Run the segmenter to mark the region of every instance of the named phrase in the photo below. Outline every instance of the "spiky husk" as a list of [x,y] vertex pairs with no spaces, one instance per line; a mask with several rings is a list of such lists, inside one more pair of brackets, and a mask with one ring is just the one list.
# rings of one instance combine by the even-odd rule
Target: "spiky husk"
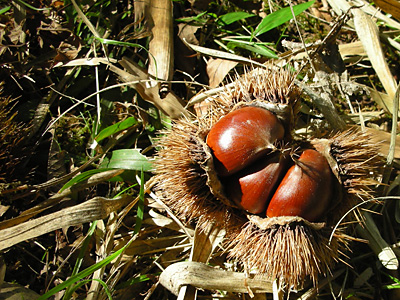
[[[341,221],[362,221],[358,209],[352,209],[358,204],[372,198],[374,189],[370,188],[379,184],[375,179],[379,169],[384,164],[379,154],[377,145],[370,143],[371,139],[368,134],[355,127],[337,134],[329,139],[315,139],[310,143],[327,158],[332,169],[338,180],[338,186],[332,200],[332,209],[328,212],[325,224],[318,224],[310,223],[297,217],[289,217],[267,218],[262,221],[255,217],[251,217],[249,221],[239,230],[230,237],[231,243],[230,257],[242,259],[247,268],[253,268],[278,280],[282,284],[295,289],[301,288],[304,282],[310,278],[315,284],[319,274],[324,275],[328,274],[333,264],[340,259],[340,255],[348,246],[348,241],[353,239],[345,233],[347,225],[337,224]],[[350,210],[355,214],[347,214]],[[348,218],[342,219],[346,214]]]
[[208,158],[207,154],[204,151],[202,143],[199,137],[199,128],[191,122],[183,120],[176,122],[171,130],[166,132],[164,137],[159,142],[160,149],[155,163],[156,173],[157,189],[162,197],[173,210],[183,219],[189,220],[196,219],[203,215],[208,217],[209,221],[224,219],[229,220],[230,213],[229,208],[217,201],[207,185],[208,178],[206,172],[201,166]]
[[[15,104],[13,100],[0,95],[0,173],[0,183],[9,183],[16,179],[14,177],[24,177],[26,174],[26,170],[20,173],[18,167],[26,154],[27,154],[26,147],[21,147],[26,138],[30,128],[28,126],[21,123],[17,123],[15,120],[17,114],[16,112],[12,112]],[[2,87],[2,83],[0,83],[0,88]]]
[[374,195],[374,188],[380,184],[377,180],[384,163],[382,157],[379,153],[379,145],[371,141],[373,140],[367,131],[363,131],[357,127],[353,127],[343,132],[339,133],[332,137],[331,142],[331,154],[335,159],[340,167],[338,171],[344,187],[348,193],[357,196],[360,202],[369,199]]
[[[265,70],[256,69],[237,79],[233,88],[228,88],[211,101],[206,113],[195,120],[179,120],[174,123],[170,130],[165,131],[163,136],[158,143],[159,149],[155,164],[155,171],[158,183],[156,188],[171,208],[177,212],[180,217],[188,220],[197,219],[202,215],[208,215],[210,220],[228,220],[232,218],[232,210],[233,204],[226,200],[220,187],[218,179],[214,180],[214,175],[208,167],[212,162],[212,157],[205,144],[205,139],[212,126],[222,117],[231,111],[244,106],[268,106],[273,111],[287,124],[289,119],[293,121],[297,113],[299,104],[298,97],[300,93],[299,89],[293,85],[294,74],[286,70],[278,69],[271,67]],[[291,132],[293,127],[286,129]]]
[[[337,229],[336,224],[347,210],[355,203],[369,196],[368,187],[373,181],[368,179],[379,162],[376,146],[370,145],[367,136],[358,132],[353,129],[336,135],[329,140],[316,140],[304,144],[312,145],[330,160],[332,169],[341,185],[334,200],[338,205],[329,212],[324,224],[312,224],[304,220],[284,217],[286,223],[280,218],[269,218],[266,225],[247,217],[245,212],[239,210],[229,203],[220,192],[220,184],[218,180],[207,167],[212,163],[212,157],[205,143],[205,138],[213,125],[222,117],[229,112],[243,106],[252,105],[261,106],[274,112],[284,123],[288,134],[285,138],[285,142],[292,140],[292,133],[298,108],[299,90],[292,85],[293,77],[289,72],[272,70],[253,71],[238,79],[232,89],[228,89],[210,102],[207,113],[194,120],[181,120],[176,122],[160,141],[160,148],[156,162],[157,190],[170,207],[182,218],[188,220],[198,219],[202,216],[220,226],[224,226],[227,232],[227,244],[231,247],[230,256],[249,268],[255,268],[259,271],[279,280],[281,284],[297,289],[309,278],[315,283],[319,274],[327,274],[334,262],[338,260],[342,249],[346,247],[348,238],[342,229]],[[291,141],[298,146],[303,141]]]
[[272,278],[278,280],[281,285],[287,288],[297,290],[303,287],[304,283],[310,280],[315,284],[320,274],[327,275],[334,262],[338,260],[340,249],[347,245],[346,236],[339,229],[330,240],[331,229],[324,224],[316,224],[310,223],[298,217],[278,217],[266,219],[268,224],[263,226],[253,217],[245,225],[241,230],[231,237],[231,246],[230,257],[242,258],[242,262],[249,268],[255,268],[257,272],[267,274]]

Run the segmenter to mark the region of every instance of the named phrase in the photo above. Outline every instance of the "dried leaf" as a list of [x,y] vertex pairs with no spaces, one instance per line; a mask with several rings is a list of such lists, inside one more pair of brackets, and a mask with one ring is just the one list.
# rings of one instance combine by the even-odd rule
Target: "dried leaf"
[[[225,230],[220,228],[213,223],[208,222],[205,226],[199,225],[196,226],[195,234],[193,240],[193,244],[189,260],[197,262],[207,263],[217,245],[222,241],[225,234]],[[178,300],[183,299],[187,300],[196,299],[196,289],[191,285],[182,287],[179,292]],[[202,223],[201,219],[200,223]]]
[[226,76],[238,63],[234,61],[226,60],[217,58],[217,59],[210,58],[207,63],[207,72],[209,79],[209,86],[212,88],[216,87],[223,81]]
[[247,275],[243,273],[227,271],[216,269],[199,262],[180,262],[171,265],[164,270],[160,276],[160,283],[174,294],[178,295],[180,289],[184,286],[190,285],[199,288],[210,290],[216,289],[231,292],[247,293],[249,289],[254,293],[272,293],[272,282],[267,277],[260,274],[257,276]]
[[1,205],[0,203],[0,217],[2,217],[7,210],[8,210],[10,206]]
[[[83,182],[81,182],[56,194],[34,207],[24,211],[17,217],[0,222],[0,229],[6,229],[19,224],[25,221],[42,212],[48,208],[59,202],[59,200],[64,198],[70,195],[71,193],[79,191],[84,189],[104,182],[114,177],[119,175],[124,172],[124,170],[117,170],[113,170],[105,171],[99,174],[95,174]],[[56,180],[57,184],[60,181]]]
[[18,243],[44,234],[61,228],[78,225],[92,221],[107,218],[111,212],[119,209],[133,199],[129,196],[124,196],[116,199],[108,199],[101,197],[96,197],[81,204],[72,207],[66,208],[51,214],[32,220],[26,222],[6,229],[0,230],[0,250],[2,250],[12,246]]
[[196,34],[197,30],[203,27],[199,26],[196,26],[185,23],[181,23],[179,24],[178,25],[178,36],[182,41],[185,40],[190,44],[199,45],[199,42],[195,34]]
[[352,5],[361,7],[361,10],[367,14],[384,22],[390,27],[397,28],[395,29],[400,29],[400,23],[396,21],[384,14],[368,2],[361,0],[352,1],[351,4],[346,0],[326,0],[336,13],[338,15],[342,15],[343,12],[348,12]]
[[370,17],[365,14],[361,9],[356,8],[352,10],[354,18],[354,22],[356,31],[358,36],[361,41],[374,69],[383,85],[388,95],[393,99],[396,92],[396,83],[391,73],[389,68],[382,48],[380,43],[379,34],[376,24],[372,21]]
[[134,62],[125,57],[119,62],[127,71],[122,70],[118,68],[111,64],[109,64],[110,70],[116,73],[120,78],[124,82],[126,82],[139,93],[144,100],[152,103],[172,118],[178,118],[182,116],[186,116],[189,117],[189,113],[183,106],[180,99],[173,93],[171,92],[168,93],[165,98],[161,99],[158,87],[153,87],[149,88],[146,84],[150,79],[149,74]]
[[[379,146],[380,152],[385,158],[388,155],[390,146],[391,134],[387,132],[382,131],[371,128],[366,128],[367,131],[371,138],[372,142]],[[395,151],[394,158],[399,159],[400,159],[400,136],[396,136],[396,146]]]
[[[59,178],[66,175],[67,173],[66,167],[64,163],[65,163],[65,152],[60,150],[59,145],[54,134],[55,128],[49,131],[51,134],[51,140],[49,153],[47,165],[47,179],[49,180],[53,178]],[[49,187],[50,191],[55,193],[61,188],[60,184]]]
[[70,61],[74,59],[78,56],[78,54],[81,49],[81,43],[79,38],[73,34],[71,34],[68,38],[61,42],[57,50],[57,54],[54,59],[54,64],[56,64],[59,62],[65,62]]
[[400,2],[396,0],[375,0],[374,2],[376,6],[377,6],[383,10],[385,12],[391,15],[395,18],[399,20],[400,20]]
[[[150,29],[151,27],[152,37],[149,46],[149,60],[148,73],[158,79],[170,81],[172,79],[173,69],[173,24],[172,9],[173,3],[172,1],[158,0],[152,0],[150,3],[150,7],[149,11],[150,15],[147,21],[151,22]],[[156,81],[152,81],[150,87],[157,85]]]
[[339,46],[339,51],[343,59],[344,60],[349,59],[352,57],[357,56],[357,57],[361,56],[365,56],[366,54],[361,41],[356,41],[351,43],[341,44]]
[[399,263],[397,258],[394,252],[390,246],[382,237],[374,221],[369,213],[364,213],[365,221],[364,226],[357,225],[357,230],[361,236],[369,241],[369,245],[373,251],[378,257],[383,266],[389,270],[397,270]]
[[190,256],[190,260],[200,262],[207,263],[211,255],[220,242],[222,241],[225,235],[225,230],[220,228],[213,223],[208,223],[205,227],[197,225],[196,228],[193,243],[192,251]]
[[[6,272],[6,264],[4,260],[3,256],[0,256],[0,290],[2,286],[3,285]],[[1,299],[1,295],[0,297]]]

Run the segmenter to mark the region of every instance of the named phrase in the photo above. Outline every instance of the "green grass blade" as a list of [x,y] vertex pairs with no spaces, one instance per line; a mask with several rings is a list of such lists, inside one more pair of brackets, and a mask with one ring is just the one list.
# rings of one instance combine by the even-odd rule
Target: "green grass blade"
[[43,11],[50,10],[50,8],[37,8],[24,1],[20,0],[14,0],[18,3],[32,10],[37,11]]
[[7,6],[1,9],[0,10],[0,15],[1,15],[9,11],[11,7],[12,6]]
[[58,292],[92,274],[97,270],[107,265],[123,253],[123,252],[131,243],[135,238],[135,236],[133,236],[126,245],[114,253],[110,255],[101,261],[89,267],[75,275],[71,277],[62,283],[56,286],[52,289],[38,298],[37,300],[44,300],[54,295]]
[[231,24],[237,21],[245,19],[256,15],[245,12],[232,12],[220,16],[217,21],[218,24],[222,26]]
[[146,156],[142,155],[138,149],[120,149],[118,150],[114,150],[109,161],[104,161],[102,168],[122,169],[129,170],[133,170],[140,171],[142,170],[147,172],[152,170],[152,164]]
[[99,142],[104,139],[112,135],[121,131],[129,128],[135,125],[139,124],[139,123],[134,117],[130,117],[125,120],[112,125],[100,131],[100,132],[95,138],[96,142]]
[[135,226],[134,231],[135,234],[139,232],[141,227],[144,216],[144,174],[143,169],[141,173],[140,185],[139,198],[137,211],[136,222]]
[[77,274],[79,271],[83,261],[83,257],[84,257],[89,244],[92,237],[95,231],[97,223],[97,221],[94,221],[91,225],[87,233],[84,241],[81,248],[76,262],[72,273],[73,276]]
[[386,289],[396,289],[400,288],[400,281],[399,279],[384,272],[381,272],[388,277],[395,283],[387,285],[385,285],[381,288]]
[[116,290],[125,288],[131,285],[142,282],[147,281],[151,279],[147,274],[144,274],[130,279],[129,280],[122,283],[115,287]]
[[70,299],[73,293],[74,292],[82,286],[92,281],[96,281],[100,283],[103,287],[105,292],[106,292],[107,298],[111,300],[112,298],[111,292],[110,291],[107,285],[104,281],[97,279],[86,279],[88,280],[83,280],[76,284],[71,291],[73,292],[69,295],[65,294],[65,295],[62,300],[66,300]]
[[[257,27],[254,32],[254,36],[258,36],[275,28],[287,22],[293,18],[292,12],[290,7],[286,7],[281,9],[266,16],[260,23]],[[312,5],[315,1],[315,0],[304,3],[293,6],[293,11],[296,16],[304,11]]]
[[[81,248],[77,259],[72,272],[72,276],[77,275],[82,264],[84,255],[85,255],[86,251],[92,236],[95,230],[98,221],[94,221],[91,225],[86,236]],[[63,298],[66,299],[70,299],[73,293],[76,289],[74,285],[70,285],[66,290],[65,294]]]
[[76,184],[84,181],[96,174],[110,170],[111,169],[101,168],[103,169],[99,169],[89,170],[84,172],[76,176],[69,181],[61,188],[59,192],[61,192],[70,187]]
[[269,58],[278,58],[278,57],[274,52],[263,46],[262,45],[245,43],[238,41],[239,42],[233,41],[227,44],[228,49],[233,49],[237,47],[256,53]]

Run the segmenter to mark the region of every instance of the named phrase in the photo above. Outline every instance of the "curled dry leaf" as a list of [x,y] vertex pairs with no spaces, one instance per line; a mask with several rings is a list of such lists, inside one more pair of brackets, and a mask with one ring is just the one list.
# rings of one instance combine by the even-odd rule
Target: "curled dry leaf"
[[[172,1],[158,0],[151,0],[150,3],[149,14],[151,15],[146,16],[148,22],[151,29],[152,37],[149,46],[149,62],[148,73],[156,78],[164,80],[171,80],[173,72],[173,21],[172,8],[173,4]],[[150,87],[156,86],[157,82],[155,81],[150,81]]]
[[255,276],[247,275],[243,273],[227,271],[216,269],[199,262],[180,262],[169,266],[162,273],[160,277],[160,283],[169,290],[176,295],[178,295],[180,288],[187,285],[191,285],[196,287],[210,290],[217,289],[232,292],[237,292],[246,293],[250,290],[254,293],[272,293],[272,282],[266,277],[262,275]]
[[209,79],[209,86],[212,88],[216,87],[223,81],[226,76],[238,63],[234,61],[227,60],[216,58],[218,59],[210,58],[207,63],[207,72]]

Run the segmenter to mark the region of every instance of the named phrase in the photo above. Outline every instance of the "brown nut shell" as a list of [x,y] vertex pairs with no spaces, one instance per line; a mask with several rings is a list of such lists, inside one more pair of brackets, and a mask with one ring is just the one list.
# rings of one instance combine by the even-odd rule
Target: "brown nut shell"
[[288,160],[285,156],[280,153],[276,152],[256,161],[256,162],[246,168],[224,180],[225,191],[228,197],[236,203],[240,207],[250,213],[257,214],[264,212],[266,210],[270,200],[280,180],[284,175],[285,171],[287,170]]
[[215,159],[215,166],[217,173],[221,176],[227,176],[240,170],[249,165],[266,152],[271,149],[274,142],[284,137],[284,127],[273,113],[263,108],[248,106],[233,111],[229,113],[222,118],[213,126],[208,134],[206,142],[210,148]]
[[320,221],[329,209],[330,200],[332,196],[332,185],[333,175],[325,157],[314,149],[307,149],[301,155],[299,159],[294,166],[290,168],[281,182],[271,200],[267,210],[267,217],[292,216],[299,216],[311,222]]

